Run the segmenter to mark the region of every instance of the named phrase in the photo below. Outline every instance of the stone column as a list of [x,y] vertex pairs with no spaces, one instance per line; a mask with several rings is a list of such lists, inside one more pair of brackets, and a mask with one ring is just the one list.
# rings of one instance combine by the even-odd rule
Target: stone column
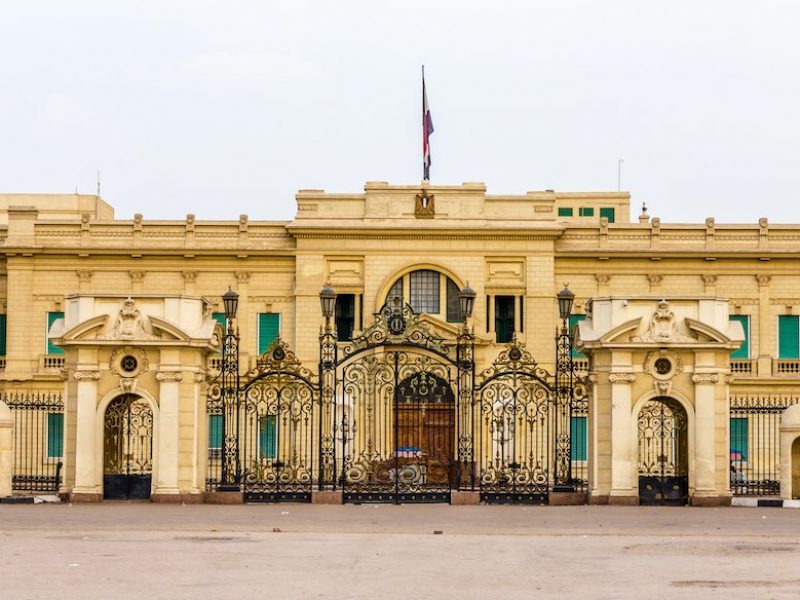
[[[775,344],[771,342],[770,330],[772,322],[770,314],[770,291],[769,287],[771,279],[770,275],[755,275],[758,283],[759,299],[758,318],[759,322],[758,331],[758,375],[762,377],[771,377],[772,373],[772,365],[771,354]],[[753,349],[752,338],[750,341],[752,355]]]
[[631,385],[635,380],[635,374],[630,372],[610,372],[612,408],[611,413],[611,486],[609,504],[638,504],[638,494],[634,478],[634,459],[632,455],[633,442],[632,437],[632,402]]
[[8,406],[4,403],[0,401],[0,498],[6,497],[12,495],[13,453],[13,431],[14,421],[13,416]]
[[158,445],[158,462],[157,483],[155,487],[154,500],[159,496],[179,494],[178,478],[179,440],[179,411],[180,383],[183,375],[178,371],[162,371],[156,374],[156,378],[159,382],[159,422]]
[[99,481],[97,459],[98,451],[96,444],[97,402],[97,384],[101,374],[97,371],[75,371],[73,375],[77,383],[76,432],[75,461],[75,484],[72,491],[72,501],[99,501],[101,497],[98,485]]
[[[696,373],[691,377],[694,384],[695,406],[694,451],[694,493],[692,499],[692,504],[699,505],[710,503],[705,498],[716,498],[720,495],[715,485],[716,445],[717,445],[715,409],[716,403],[716,386],[719,381],[719,375],[715,373]],[[716,500],[710,502],[716,504]]]

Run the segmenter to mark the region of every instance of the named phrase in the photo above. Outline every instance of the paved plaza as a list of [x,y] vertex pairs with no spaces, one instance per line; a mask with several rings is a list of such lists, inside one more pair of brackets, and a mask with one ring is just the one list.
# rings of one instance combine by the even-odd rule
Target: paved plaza
[[0,597],[5,599],[128,598],[362,598],[366,599],[465,598],[800,598],[800,510],[739,508],[557,507],[490,506],[320,506],[300,505],[190,506],[111,502],[97,505],[0,505]]

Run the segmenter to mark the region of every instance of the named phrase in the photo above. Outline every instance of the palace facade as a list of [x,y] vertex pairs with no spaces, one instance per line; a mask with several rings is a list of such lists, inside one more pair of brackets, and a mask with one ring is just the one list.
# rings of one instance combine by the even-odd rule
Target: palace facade
[[[78,501],[122,497],[171,501],[460,502],[728,503],[735,496],[800,497],[800,227],[763,219],[754,224],[669,224],[643,213],[631,217],[629,193],[540,193],[488,195],[484,184],[398,186],[368,181],[362,194],[299,190],[293,221],[206,221],[189,214],[181,220],[115,219],[113,208],[96,195],[0,195],[0,367],[0,493],[57,493]],[[563,324],[556,295],[566,285],[576,296]],[[222,296],[230,288],[239,294],[236,318],[227,321]],[[336,294],[329,319],[323,316],[319,291],[326,286]],[[3,472],[10,472],[12,490],[3,489]],[[557,336],[565,323],[573,342]]]

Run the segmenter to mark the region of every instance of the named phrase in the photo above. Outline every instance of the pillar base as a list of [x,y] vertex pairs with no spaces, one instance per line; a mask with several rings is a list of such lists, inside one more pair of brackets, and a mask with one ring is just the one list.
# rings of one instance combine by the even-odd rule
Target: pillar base
[[608,495],[608,505],[634,506],[639,506],[639,499],[638,495]]
[[202,494],[202,502],[209,504],[221,504],[225,505],[242,504],[244,503],[244,496],[241,491],[235,492],[226,492],[220,491],[218,492],[206,492]]
[[322,491],[312,491],[311,496],[311,500],[312,504],[340,505],[343,504],[343,494],[341,490],[324,490]]
[[103,499],[103,495],[99,493],[78,492],[74,492],[68,495],[69,502],[76,503],[90,503],[101,502]]
[[167,494],[157,492],[151,496],[151,502],[155,503],[176,504],[198,504],[204,501],[203,494],[191,493],[171,493]]
[[452,490],[451,495],[450,504],[456,506],[463,506],[480,505],[480,492],[466,491],[460,491]]
[[730,495],[700,496],[695,495],[690,497],[689,502],[689,506],[704,507],[713,507],[730,506],[732,499]]
[[549,494],[548,501],[549,505],[554,506],[569,506],[584,505],[588,503],[588,493],[572,491],[570,492],[554,491]]

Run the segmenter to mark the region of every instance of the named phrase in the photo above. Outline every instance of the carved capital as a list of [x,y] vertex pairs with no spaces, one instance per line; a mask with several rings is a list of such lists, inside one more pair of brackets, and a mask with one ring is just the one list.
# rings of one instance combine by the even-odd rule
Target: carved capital
[[157,381],[162,382],[178,382],[183,380],[183,374],[179,371],[159,371],[156,375]]
[[137,283],[141,283],[146,275],[145,271],[136,270],[132,270],[128,272],[132,282]]
[[719,382],[719,375],[715,373],[695,373],[692,377],[692,382],[696,384],[701,383],[713,383],[715,384]]
[[608,378],[609,382],[614,383],[631,383],[635,381],[636,377],[635,373],[609,373]]
[[202,383],[206,380],[206,376],[202,373],[198,372],[194,372],[192,376],[192,381],[195,383]]
[[611,276],[612,275],[606,274],[595,274],[595,276],[596,280],[599,285],[606,285],[610,282]]
[[701,275],[704,285],[708,286],[712,286],[716,285],[717,281],[717,276],[715,275]]
[[87,270],[78,270],[77,275],[80,282],[88,282],[92,279],[93,271]]
[[197,275],[197,271],[183,271],[182,274],[185,283],[195,283],[196,281]]
[[75,371],[73,374],[73,378],[77,381],[96,381],[100,379],[101,375],[99,371],[95,370],[86,370],[82,371]]
[[650,274],[647,276],[650,284],[650,285],[655,286],[661,285],[661,284],[663,280],[663,276],[659,274]]
[[250,272],[242,271],[235,272],[235,276],[239,284],[245,284],[249,282],[251,276]]
[[755,276],[758,283],[760,287],[768,286],[769,285],[771,280],[771,275],[759,274]]

